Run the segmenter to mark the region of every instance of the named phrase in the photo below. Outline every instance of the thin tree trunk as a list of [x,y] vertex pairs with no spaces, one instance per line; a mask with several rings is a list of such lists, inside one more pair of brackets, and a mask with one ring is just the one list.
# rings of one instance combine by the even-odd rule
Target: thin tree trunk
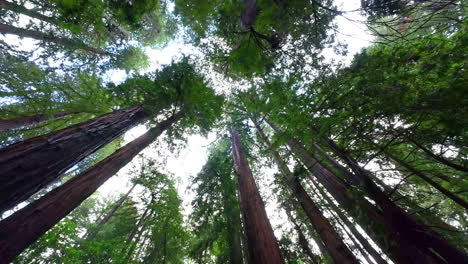
[[96,236],[105,224],[112,218],[115,213],[122,205],[127,199],[134,188],[135,188],[136,184],[133,184],[133,185],[129,191],[117,201],[109,212],[103,217],[101,219],[93,230],[85,235],[83,239],[87,240],[91,239]]
[[[129,262],[136,247],[144,230],[143,229],[144,225],[146,222],[147,218],[151,218],[152,217],[152,213],[149,214],[151,215],[147,215],[150,209],[148,206],[147,208],[137,224],[137,225],[130,235],[127,239],[127,244],[131,244],[127,251],[125,248],[124,249],[124,253],[126,250],[125,259],[125,263]],[[135,241],[136,242],[132,243],[133,239],[136,235]],[[140,230],[140,232],[137,231]]]
[[14,3],[8,1],[2,0],[0,0],[0,8],[2,9],[6,9],[18,14],[22,14],[30,17],[55,25],[59,25],[58,21],[51,17],[46,16],[39,13],[33,10],[27,8],[21,5],[18,5]]
[[235,214],[235,212],[229,203],[226,193],[224,193],[223,196],[224,214],[227,220],[228,237],[227,237],[229,245],[230,253],[230,264],[242,264],[243,262],[241,243],[241,239],[240,234],[241,226],[239,214]]
[[26,38],[24,37],[35,39],[41,41],[53,43],[60,45],[68,49],[73,50],[79,49],[94,53],[98,55],[107,56],[112,56],[110,57],[117,55],[112,53],[101,49],[88,46],[80,40],[76,40],[65,38],[58,37],[40,32],[26,29],[20,28],[5,24],[0,23],[0,34],[10,34],[19,36],[21,38]]
[[335,263],[359,263],[355,257],[346,246],[341,238],[330,223],[322,214],[319,209],[303,187],[297,178],[292,173],[276,151],[272,147],[268,138],[264,133],[262,129],[253,117],[252,120],[256,128],[258,133],[269,149],[278,167],[282,173],[294,196],[300,203],[311,223],[317,231],[328,250]]
[[[454,246],[438,233],[408,214],[387,197],[373,181],[368,171],[361,167],[356,160],[345,151],[335,144],[332,140],[328,139],[328,143],[332,151],[343,160],[360,179],[362,187],[367,191],[372,199],[382,208],[382,212],[390,227],[400,236],[401,240],[405,240],[408,243],[416,246],[421,250],[421,254],[425,254],[422,252],[436,252],[436,254],[426,254],[428,256],[432,258],[436,258],[435,262],[444,261],[450,263],[468,263],[468,255]],[[434,182],[429,178],[423,179]]]
[[3,131],[12,130],[21,128],[38,124],[39,123],[52,119],[60,119],[68,116],[72,113],[62,111],[57,113],[51,115],[51,116],[39,114],[38,115],[26,116],[9,119],[0,119],[0,132]]
[[6,147],[0,150],[0,213],[24,201],[41,189],[47,186],[80,161],[123,134],[131,128],[144,120],[147,116],[141,105],[137,105],[110,113],[76,125],[45,135],[28,139]]
[[[290,139],[287,144],[291,150],[305,166],[316,178],[345,210],[364,226],[374,240],[378,242],[379,246],[397,263],[418,263],[418,261],[424,260],[424,256],[419,256],[418,252],[412,245],[400,240],[398,236],[388,227],[387,221],[380,212],[375,207],[362,197],[353,197],[348,191],[349,186],[347,186],[329,169],[322,164],[302,147],[300,143],[294,139]],[[280,129],[270,122],[266,120],[277,133],[284,134]]]
[[236,130],[231,130],[234,166],[239,178],[238,179],[241,203],[241,208],[244,219],[245,227],[247,238],[247,244],[249,249],[249,253],[252,263],[261,264],[280,264],[284,263],[280,251],[278,244],[269,221],[260,195],[254,180],[253,176],[242,148],[240,136]]
[[[293,224],[295,229],[298,233],[298,241],[302,249],[307,256],[311,259],[312,263],[317,264],[321,263],[320,262],[319,256],[316,256],[312,251],[307,240],[305,235],[303,233],[299,225],[296,221],[292,216],[290,212],[289,208],[285,208],[286,213],[289,219]],[[316,243],[320,243],[318,242],[316,241]]]
[[71,179],[61,186],[53,190],[40,199],[28,205],[4,220],[0,222],[0,262],[8,263],[10,261],[51,228],[99,188],[105,182],[129,162],[168,128],[183,117],[184,112],[179,112],[152,128],[144,134],[121,148],[105,159],[95,165],[83,173]]
[[412,166],[410,164],[399,158],[395,155],[389,152],[388,150],[384,149],[375,143],[369,140],[372,144],[378,148],[388,157],[394,161],[398,164],[405,168],[410,172],[416,175],[422,179],[430,185],[446,196],[456,203],[468,210],[468,202],[467,202],[452,192],[446,189],[426,175],[426,174]]
[[412,139],[408,138],[409,141],[411,142],[420,149],[429,157],[443,164],[456,170],[464,172],[468,172],[468,168],[465,167],[461,165],[453,163],[453,162],[433,153],[433,152],[422,145],[420,144],[416,141]]
[[377,251],[361,233],[356,229],[355,224],[350,221],[341,210],[338,206],[335,205],[324,191],[316,184],[314,180],[310,177],[312,185],[318,190],[322,197],[333,210],[336,214],[350,230],[351,232],[362,245],[365,249],[378,264],[388,264],[388,262],[382,258],[381,254]]

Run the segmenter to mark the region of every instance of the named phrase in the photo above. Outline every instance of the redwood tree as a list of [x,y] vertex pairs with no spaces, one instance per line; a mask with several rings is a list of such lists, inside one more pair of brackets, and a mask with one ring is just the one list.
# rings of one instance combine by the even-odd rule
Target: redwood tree
[[284,263],[279,247],[266,213],[263,202],[259,193],[256,185],[246,157],[243,151],[240,135],[235,129],[231,129],[232,150],[235,169],[238,175],[238,179],[242,213],[244,220],[244,226],[247,238],[247,244],[249,249],[249,253],[252,263],[269,264]]
[[11,145],[0,150],[0,212],[7,210],[24,201],[42,188],[46,187],[66,171],[83,159],[113,140],[117,138],[134,126],[143,121],[148,116],[141,105],[137,105],[113,112],[73,126],[45,135],[33,138]]

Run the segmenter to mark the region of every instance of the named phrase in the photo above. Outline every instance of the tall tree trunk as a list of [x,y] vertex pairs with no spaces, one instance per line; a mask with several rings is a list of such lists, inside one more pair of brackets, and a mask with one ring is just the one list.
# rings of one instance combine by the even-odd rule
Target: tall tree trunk
[[351,232],[363,246],[368,253],[372,256],[376,263],[381,264],[387,264],[388,262],[382,258],[381,254],[377,251],[361,233],[356,229],[355,224],[350,221],[341,210],[339,207],[334,204],[328,196],[315,182],[311,176],[311,181],[314,187],[318,190],[322,197],[322,198],[326,200],[327,204],[333,208],[333,210],[343,222],[350,230]]
[[91,232],[87,233],[84,237],[85,241],[91,239],[97,235],[97,234],[108,221],[112,218],[115,213],[122,205],[127,199],[134,188],[135,188],[136,184],[133,184],[133,185],[125,195],[123,196],[117,201],[109,212],[101,218],[97,225]]
[[35,39],[41,41],[53,43],[60,45],[67,49],[72,50],[80,49],[86,51],[99,55],[106,56],[112,56],[110,57],[117,55],[112,53],[101,49],[88,46],[80,40],[76,40],[65,38],[58,37],[48,34],[36,31],[20,28],[5,24],[0,23],[0,34],[9,34],[16,35],[21,38],[26,38],[24,37]]
[[[409,244],[414,245],[420,249],[422,254],[425,252],[436,252],[436,254],[431,254],[431,257],[436,259],[435,262],[462,263],[468,263],[468,255],[450,243],[438,233],[408,214],[387,197],[373,181],[369,171],[360,166],[357,161],[344,150],[337,145],[332,140],[327,139],[330,149],[346,163],[354,173],[354,174],[360,178],[361,185],[375,202],[382,208],[382,213],[393,232],[397,233],[401,240],[405,240]],[[429,177],[425,180],[433,181]]]
[[252,263],[261,264],[280,264],[284,263],[280,251],[278,244],[269,221],[260,195],[254,180],[253,176],[242,148],[240,136],[236,130],[232,129],[231,132],[233,159],[238,178],[239,188],[240,192],[241,208],[244,221],[247,238],[247,244],[249,249],[249,253]]
[[33,10],[27,8],[21,5],[16,4],[5,0],[0,0],[0,8],[9,10],[15,13],[25,15],[51,24],[58,25],[59,23],[56,19],[41,14]]
[[[122,249],[124,250],[122,251],[127,253],[125,255],[125,259],[124,263],[128,263],[129,262],[136,247],[144,230],[143,229],[147,219],[152,217],[153,211],[152,213],[151,211],[149,215],[147,215],[150,210],[150,207],[147,207],[144,212],[142,216],[139,220],[136,226],[132,231],[132,232],[127,239],[127,244],[130,244],[130,248],[129,246],[128,251],[127,248]],[[133,244],[132,242],[135,237],[135,241]]]
[[311,249],[308,242],[306,237],[302,231],[299,224],[296,221],[292,216],[290,212],[290,208],[285,208],[286,213],[290,222],[292,222],[294,227],[298,234],[298,241],[301,247],[305,254],[309,257],[313,264],[318,264],[321,262],[320,261],[319,257],[314,254]]
[[[384,149],[381,149],[385,155],[401,166],[408,170],[410,172],[416,175],[422,179],[437,190],[449,198],[456,203],[468,210],[468,202],[467,202],[452,192],[444,188],[444,187],[433,180],[431,178],[421,171],[410,165],[410,164],[399,158],[395,155]],[[375,146],[380,147],[375,144],[374,143]]]
[[10,261],[57,223],[99,188],[105,182],[129,162],[141,151],[154,141],[157,137],[174,123],[183,118],[184,112],[179,112],[152,128],[144,134],[121,148],[105,159],[95,165],[83,173],[71,179],[61,186],[53,190],[40,199],[33,202],[4,220],[0,222],[0,262],[8,263]]
[[94,152],[120,136],[131,128],[144,120],[147,116],[140,104],[123,110],[119,110],[67,128],[45,135],[28,139],[6,147],[0,150],[0,213],[15,206],[54,181],[61,175],[80,161]]
[[445,158],[435,154],[432,151],[425,147],[421,144],[414,140],[410,138],[408,138],[408,140],[420,149],[429,157],[443,164],[456,170],[464,172],[468,172],[468,168],[461,165],[457,164],[454,163],[449,160],[445,159]]
[[72,113],[61,111],[50,116],[41,114],[36,115],[19,117],[10,119],[0,119],[0,132],[3,131],[11,130],[25,127],[35,125],[42,122],[52,119],[58,119],[66,117],[70,115]]
[[224,214],[227,220],[228,225],[227,226],[227,232],[228,236],[227,239],[229,244],[230,254],[230,264],[242,264],[243,260],[241,242],[241,228],[240,217],[238,213],[237,215],[229,202],[226,192],[225,194],[224,192],[223,197]]
[[311,223],[317,231],[334,261],[336,263],[359,263],[355,257],[347,247],[339,235],[334,229],[333,227],[320,211],[314,202],[302,186],[298,178],[296,178],[276,151],[273,149],[269,140],[255,119],[252,119],[258,132],[258,133],[267,146],[271,153],[281,172],[284,176],[287,183],[289,185],[294,196],[300,203]]
[[[390,229],[385,218],[375,207],[362,197],[353,196],[349,191],[349,186],[345,185],[332,171],[322,164],[313,156],[296,140],[290,139],[287,143],[290,149],[305,166],[316,178],[343,208],[359,222],[366,230],[373,239],[378,242],[379,246],[397,263],[417,263],[426,258],[420,254],[415,248],[404,240],[400,240],[398,236]],[[266,120],[277,133],[284,134],[280,129],[270,122]]]

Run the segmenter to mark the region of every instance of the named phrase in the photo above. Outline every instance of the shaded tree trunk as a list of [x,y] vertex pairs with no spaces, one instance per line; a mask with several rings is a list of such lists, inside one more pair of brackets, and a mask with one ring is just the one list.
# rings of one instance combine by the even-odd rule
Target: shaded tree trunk
[[95,165],[86,171],[68,181],[61,186],[53,190],[40,199],[32,203],[0,222],[0,263],[7,263],[10,261],[51,228],[99,188],[105,182],[135,157],[141,151],[154,141],[157,137],[173,124],[183,117],[184,112],[179,112],[152,128],[144,134],[121,148],[105,159]]
[[309,257],[313,264],[318,264],[321,262],[320,261],[319,257],[314,254],[310,247],[306,237],[302,231],[299,224],[296,221],[292,216],[290,212],[289,208],[285,208],[286,213],[290,221],[293,223],[294,227],[298,234],[298,241],[301,247],[305,254]]
[[464,172],[468,172],[468,168],[458,164],[456,164],[445,158],[435,154],[432,151],[425,147],[421,144],[414,140],[409,138],[409,141],[424,152],[427,156],[443,164],[456,170]]
[[[434,259],[434,262],[463,263],[468,263],[468,255],[450,243],[438,233],[408,214],[387,197],[373,181],[369,171],[360,166],[357,161],[337,145],[331,139],[326,139],[331,150],[344,161],[361,181],[361,185],[368,193],[373,200],[382,208],[382,212],[390,228],[403,240],[408,244],[414,245],[420,250],[422,254]],[[424,180],[432,181],[429,177]],[[427,252],[436,252],[436,254],[430,253]]]
[[0,8],[9,10],[15,13],[25,15],[51,24],[58,25],[59,23],[58,21],[51,17],[46,16],[39,13],[33,10],[27,8],[21,5],[16,4],[8,1],[2,0],[0,0]]
[[40,114],[36,115],[19,117],[10,119],[0,119],[0,132],[3,131],[11,130],[25,127],[34,125],[51,119],[58,119],[66,117],[70,115],[71,113],[62,111],[51,115],[51,116],[44,115]]
[[[359,222],[363,226],[364,226],[374,240],[378,242],[379,246],[397,263],[417,263],[425,259],[412,245],[401,239],[390,229],[384,216],[375,207],[362,197],[354,197],[349,190],[349,186],[345,185],[333,172],[322,164],[313,156],[296,140],[290,139],[287,143],[290,149],[305,166],[316,178],[343,208]],[[270,122],[266,120],[275,131],[283,135],[283,133],[280,129]]]
[[444,187],[433,180],[431,178],[421,171],[412,166],[408,163],[394,155],[387,150],[382,149],[383,153],[398,164],[406,169],[410,172],[424,180],[426,182],[440,192],[449,198],[456,203],[468,210],[468,202],[467,202],[452,192],[444,188]]
[[116,54],[97,48],[92,47],[88,46],[80,40],[76,40],[65,38],[58,37],[48,34],[36,31],[20,28],[5,24],[0,23],[0,34],[9,34],[16,35],[21,38],[26,38],[24,37],[30,38],[41,41],[53,43],[60,45],[67,49],[72,50],[80,49],[86,51],[99,55],[106,56],[115,56]]
[[350,221],[340,209],[331,200],[328,196],[315,182],[311,177],[311,181],[314,186],[319,192],[321,194],[322,198],[326,200],[328,205],[332,207],[334,211],[345,225],[349,228],[351,232],[362,245],[364,248],[378,264],[387,264],[388,262],[382,258],[381,254],[377,251],[361,233],[356,229],[355,224]]
[[85,241],[86,240],[91,239],[97,235],[97,234],[108,221],[112,218],[115,213],[122,205],[127,199],[134,188],[135,188],[136,184],[133,184],[133,185],[129,191],[117,201],[109,212],[101,218],[96,227],[90,232],[84,236]]
[[242,148],[240,136],[236,130],[231,129],[232,150],[235,169],[238,175],[238,180],[240,193],[241,207],[247,238],[247,243],[249,250],[249,255],[252,263],[261,264],[280,264],[284,263],[280,251],[278,244],[269,221],[260,195],[254,180],[253,176]]
[[333,227],[320,211],[314,202],[302,186],[298,178],[294,176],[280,156],[272,147],[268,138],[264,133],[262,129],[256,121],[252,119],[260,136],[267,146],[271,153],[281,172],[285,178],[288,185],[289,185],[294,196],[300,203],[311,223],[317,231],[322,240],[335,263],[359,263],[355,257],[347,247],[339,235]]
[[0,150],[0,213],[24,201],[41,189],[47,186],[80,161],[123,134],[131,128],[146,119],[147,115],[140,104],[123,110],[119,110],[67,128],[45,135],[28,139],[6,147]]
[[241,233],[240,235],[241,227],[240,218],[239,214],[236,214],[228,200],[226,193],[224,193],[223,196],[224,214],[227,220],[228,237],[227,238],[229,244],[230,254],[230,264],[242,264],[243,260],[241,242]]

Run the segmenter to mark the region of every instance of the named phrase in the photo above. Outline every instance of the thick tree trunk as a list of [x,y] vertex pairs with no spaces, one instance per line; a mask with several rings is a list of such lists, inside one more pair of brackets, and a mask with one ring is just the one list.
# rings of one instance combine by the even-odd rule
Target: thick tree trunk
[[38,124],[39,123],[52,119],[58,119],[66,117],[70,115],[72,113],[66,112],[60,112],[53,114],[50,116],[40,114],[38,115],[26,116],[9,119],[0,119],[0,132],[3,131],[12,130],[26,127]]
[[0,23],[0,34],[11,34],[19,36],[21,38],[26,38],[24,37],[35,39],[41,41],[53,43],[63,46],[67,49],[74,50],[79,49],[94,53],[98,55],[107,56],[115,56],[116,54],[97,48],[92,47],[88,46],[80,40],[76,40],[58,37],[40,32],[26,29],[20,28],[5,24]]
[[271,153],[281,172],[284,176],[288,185],[289,185],[294,196],[300,203],[311,223],[317,231],[322,240],[335,263],[359,263],[355,257],[347,247],[339,235],[334,229],[327,219],[322,214],[319,209],[303,187],[297,178],[292,173],[276,151],[272,147],[270,141],[256,121],[252,119],[258,132],[258,133],[267,146]]
[[133,184],[133,185],[129,191],[117,201],[109,212],[102,217],[95,228],[90,232],[84,236],[85,241],[86,240],[91,239],[97,235],[97,234],[108,221],[112,218],[115,213],[122,205],[127,199],[135,187],[136,185],[137,184]]
[[241,207],[247,238],[247,244],[249,249],[249,253],[252,263],[261,264],[280,264],[284,263],[280,251],[278,244],[269,221],[262,201],[246,158],[243,151],[239,134],[235,129],[231,130],[234,166],[237,173],[240,193]]
[[454,163],[449,160],[445,159],[445,158],[435,154],[432,151],[425,147],[421,144],[414,140],[409,138],[409,141],[413,143],[414,145],[420,149],[429,157],[443,164],[456,170],[464,172],[468,172],[468,168],[465,167],[461,165],[457,164]]
[[[424,256],[420,256],[414,247],[405,241],[401,241],[397,235],[390,229],[384,216],[375,207],[362,197],[353,197],[348,190],[349,186],[345,185],[333,172],[322,164],[305,149],[298,141],[291,139],[287,143],[291,150],[297,157],[344,209],[360,223],[374,240],[378,242],[379,246],[397,263],[417,263],[425,259]],[[281,130],[273,124],[267,120],[271,127],[278,133],[283,134]]]
[[139,105],[116,111],[93,119],[80,124],[74,125],[49,134],[29,139],[0,149],[0,213],[24,201],[41,189],[47,186],[80,161],[113,140],[117,138],[134,126],[143,121],[147,116],[142,107]]
[[[439,234],[427,226],[408,214],[387,197],[373,181],[368,171],[359,165],[358,162],[345,151],[335,144],[332,140],[328,139],[328,143],[332,151],[343,160],[360,179],[362,187],[367,191],[370,196],[379,206],[390,228],[403,240],[419,248],[422,255],[425,254],[430,258],[434,258],[434,262],[463,263],[468,263],[468,255],[454,246],[446,240]],[[422,179],[432,181],[430,178]],[[429,254],[426,252],[437,252]]]
[[4,220],[0,222],[0,263],[7,263],[10,261],[57,223],[93,193],[105,182],[135,157],[140,152],[150,144],[164,131],[183,117],[184,113],[180,112],[160,123],[139,137],[118,150],[108,157],[81,174],[71,179],[61,186],[53,190],[40,199],[33,202]]
[[59,23],[54,18],[46,16],[25,7],[21,5],[18,5],[14,3],[8,1],[2,0],[0,0],[0,8],[9,10],[15,13],[25,15],[51,24],[58,25]]

